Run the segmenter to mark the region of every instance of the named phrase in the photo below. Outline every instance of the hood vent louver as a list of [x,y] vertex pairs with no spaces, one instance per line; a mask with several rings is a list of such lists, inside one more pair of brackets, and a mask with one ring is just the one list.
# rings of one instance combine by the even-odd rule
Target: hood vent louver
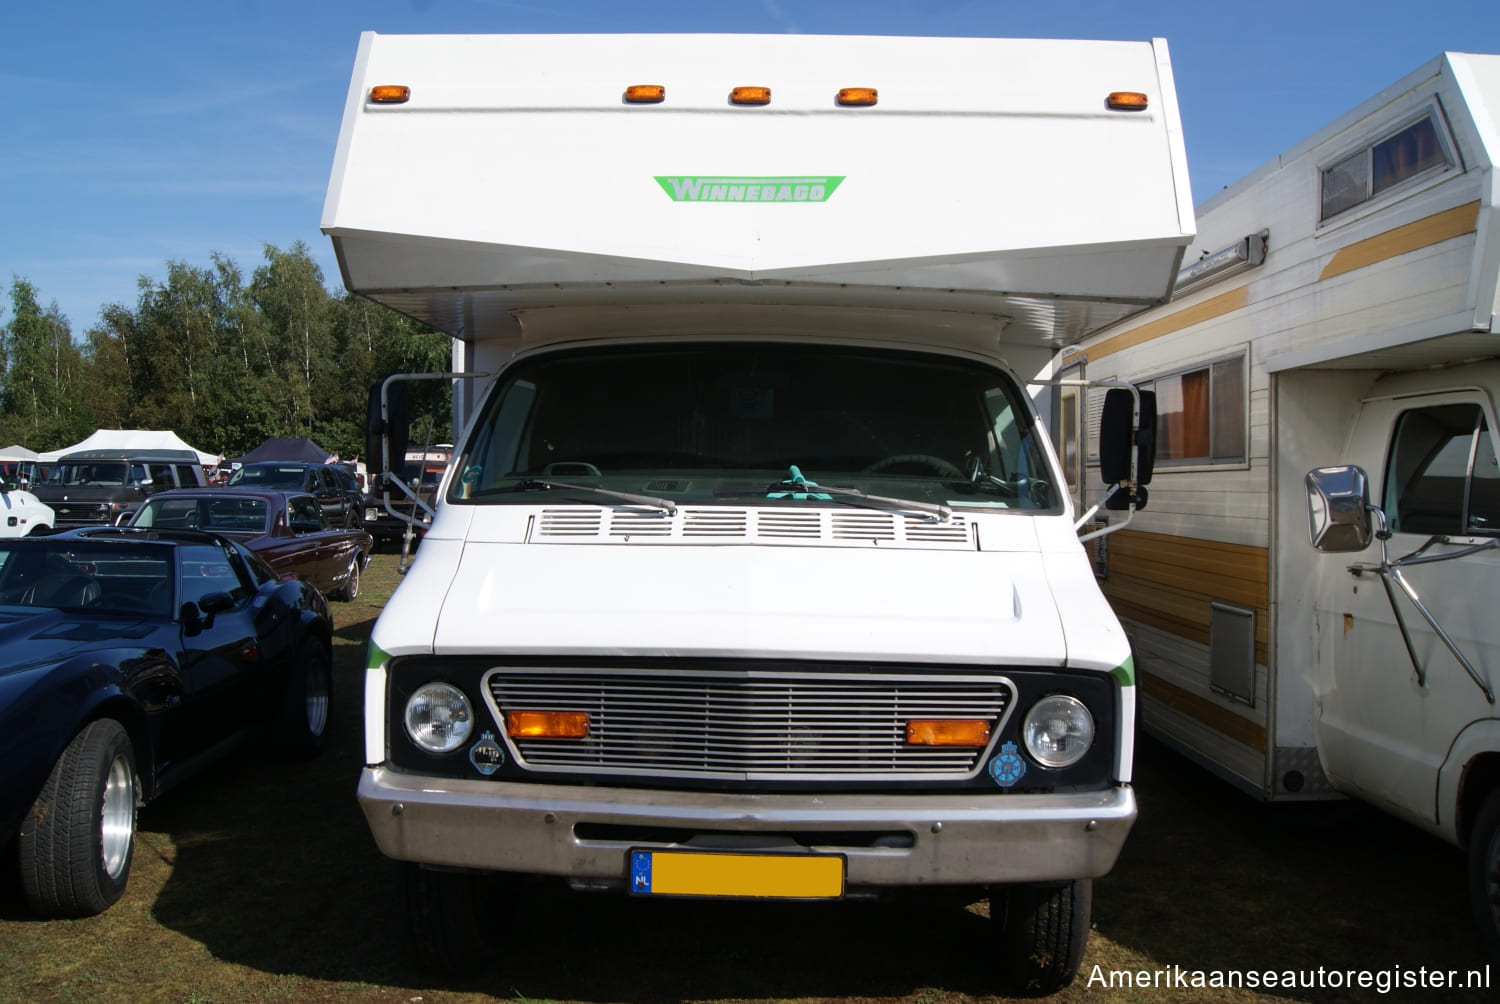
[[636,508],[564,507],[542,509],[532,542],[554,544],[584,543],[603,544],[756,544],[914,548],[925,549],[977,549],[972,523],[959,514],[942,523],[919,515],[868,510],[679,508],[674,515]]

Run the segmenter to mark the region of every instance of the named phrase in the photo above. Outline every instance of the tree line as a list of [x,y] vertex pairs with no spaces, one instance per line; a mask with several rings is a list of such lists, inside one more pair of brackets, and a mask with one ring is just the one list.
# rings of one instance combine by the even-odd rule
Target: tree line
[[[198,449],[232,458],[252,449],[270,437],[307,438],[345,459],[362,456],[369,387],[393,372],[440,372],[450,368],[450,337],[345,291],[329,293],[320,269],[300,240],[286,251],[266,244],[263,263],[247,279],[234,260],[213,253],[210,268],[169,260],[164,282],[141,276],[135,306],[109,304],[79,339],[55,303],[41,308],[38,290],[24,277],[12,277],[8,313],[0,330],[0,447],[16,443],[38,452],[69,447],[100,428],[171,430]],[[443,380],[411,384],[412,439],[420,444],[431,427],[435,441],[448,439],[451,393]]]

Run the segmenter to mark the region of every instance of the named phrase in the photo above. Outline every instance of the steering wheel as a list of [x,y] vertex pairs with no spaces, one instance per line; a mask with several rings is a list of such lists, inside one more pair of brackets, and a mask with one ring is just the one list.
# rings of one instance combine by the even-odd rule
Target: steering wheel
[[880,473],[892,468],[908,464],[918,464],[926,466],[942,477],[956,479],[964,479],[965,475],[957,466],[946,460],[932,455],[912,453],[894,455],[883,458],[862,469],[864,473]]

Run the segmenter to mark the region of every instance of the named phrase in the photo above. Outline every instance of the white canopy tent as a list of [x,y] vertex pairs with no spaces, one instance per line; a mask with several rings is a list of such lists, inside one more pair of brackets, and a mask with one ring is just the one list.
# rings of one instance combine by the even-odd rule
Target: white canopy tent
[[83,441],[59,450],[43,452],[36,458],[43,463],[55,462],[61,457],[75,452],[91,450],[156,450],[160,449],[185,450],[196,453],[202,466],[215,466],[219,459],[218,455],[199,450],[188,444],[170,430],[119,430],[99,429]]
[[39,457],[37,453],[19,445],[11,445],[0,450],[0,462],[38,461]]

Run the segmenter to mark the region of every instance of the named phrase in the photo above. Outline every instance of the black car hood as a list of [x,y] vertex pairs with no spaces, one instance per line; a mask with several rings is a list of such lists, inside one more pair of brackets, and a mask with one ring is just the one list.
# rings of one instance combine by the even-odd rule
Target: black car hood
[[60,610],[0,606],[0,678],[29,670],[39,665],[57,663],[83,651],[137,647],[159,630],[159,626],[136,615],[104,616],[94,613],[85,616]]

